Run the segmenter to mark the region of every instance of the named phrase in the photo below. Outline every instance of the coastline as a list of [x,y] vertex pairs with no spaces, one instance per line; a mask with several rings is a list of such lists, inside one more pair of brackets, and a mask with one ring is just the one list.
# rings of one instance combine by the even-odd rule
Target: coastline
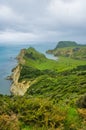
[[19,44],[10,44],[12,45],[6,44],[8,45],[4,44],[0,45],[0,78],[1,76],[0,81],[0,93],[4,95],[8,95],[12,94],[10,92],[11,83],[10,80],[5,79],[12,74],[12,69],[15,68],[16,65],[17,67],[18,63],[15,57],[17,56],[22,48],[27,48],[32,47],[36,49],[38,51],[45,54],[46,50],[48,50],[52,48],[54,48],[54,47],[56,43],[54,44],[50,43],[50,42],[46,44],[46,42],[40,43],[42,44],[36,43],[34,42],[33,44],[29,42],[30,43],[24,44],[26,43],[22,44],[17,45]]
[[29,87],[30,87],[31,81],[24,81],[20,82],[18,81],[19,79],[20,74],[21,70],[21,68],[20,64],[24,64],[25,61],[24,61],[23,57],[25,53],[25,50],[27,49],[22,49],[19,54],[16,58],[18,62],[17,66],[16,67],[12,69],[12,76],[11,74],[10,78],[12,81],[11,88],[10,86],[10,91],[12,95],[19,95],[23,96]]
[[12,82],[11,86],[10,91],[12,95],[19,95],[23,96],[29,87],[30,87],[31,81],[27,81],[26,83],[26,81],[18,82],[18,81],[20,74],[21,69],[20,65],[17,65],[15,69],[14,68],[13,72],[11,76]]
[[[12,80],[12,82],[11,86],[10,91],[12,95],[19,95],[23,96],[27,90],[33,83],[35,81],[29,81],[31,80],[28,81],[24,80],[20,82],[18,81],[20,76],[21,69],[23,68],[20,66],[25,64],[25,62],[24,58],[23,58],[26,52],[26,49],[21,49],[20,53],[19,54],[16,58],[18,63],[16,67],[12,69],[12,75],[9,77],[8,75],[8,79]],[[51,58],[47,56],[45,57],[49,59],[57,60],[57,57],[56,57],[52,55],[52,58]],[[49,55],[48,53],[47,55]]]

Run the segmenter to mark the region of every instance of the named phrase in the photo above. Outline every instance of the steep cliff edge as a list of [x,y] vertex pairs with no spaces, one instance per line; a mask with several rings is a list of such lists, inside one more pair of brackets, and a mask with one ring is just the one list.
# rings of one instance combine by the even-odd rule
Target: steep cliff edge
[[13,71],[13,73],[11,77],[12,77],[13,84],[12,82],[11,89],[10,90],[13,95],[24,95],[24,94],[30,86],[31,82],[32,81],[25,81],[25,80],[21,82],[18,81],[19,79],[21,68],[19,64]]
[[11,89],[10,87],[10,92],[14,95],[24,95],[27,90],[29,87],[31,83],[31,81],[27,81],[23,80],[24,81],[19,82],[19,80],[21,69],[22,68],[20,64],[24,64],[25,62],[24,57],[26,50],[27,49],[23,49],[19,52],[21,53],[17,56],[18,64],[12,71],[13,72],[11,76],[12,82]]

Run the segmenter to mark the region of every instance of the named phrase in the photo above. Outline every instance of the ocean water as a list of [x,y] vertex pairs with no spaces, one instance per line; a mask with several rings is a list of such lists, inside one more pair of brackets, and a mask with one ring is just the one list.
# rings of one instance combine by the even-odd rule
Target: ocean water
[[8,43],[8,45],[6,44],[2,45],[4,44],[0,44],[0,94],[9,95],[10,95],[10,90],[11,82],[10,80],[6,80],[6,77],[10,75],[11,75],[12,72],[11,71],[17,64],[16,56],[18,55],[21,49],[26,48],[33,47],[40,52],[45,54],[46,56],[47,57],[51,59],[55,59],[56,58],[52,55],[46,54],[45,52],[47,51],[45,50],[52,49],[57,45],[54,43],[37,43],[39,44],[35,43],[30,44],[26,43],[28,44],[24,44],[20,45],[16,44],[15,45],[13,44],[9,45]]

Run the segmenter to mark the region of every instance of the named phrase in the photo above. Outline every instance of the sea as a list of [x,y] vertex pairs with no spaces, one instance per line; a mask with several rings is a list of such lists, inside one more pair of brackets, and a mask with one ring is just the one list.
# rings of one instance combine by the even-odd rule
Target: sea
[[38,51],[46,55],[47,58],[55,60],[57,58],[52,55],[48,54],[46,54],[46,50],[52,49],[55,48],[56,44],[57,43],[51,42],[44,42],[40,43],[42,42],[37,43],[33,42],[35,43],[27,43],[19,44],[15,43],[17,44],[12,43],[8,44],[4,44],[0,43],[0,94],[6,95],[10,95],[11,93],[10,94],[11,81],[6,79],[8,78],[7,77],[11,75],[12,74],[12,70],[15,66],[16,68],[17,62],[16,58],[19,53],[21,49],[32,47],[36,49]]

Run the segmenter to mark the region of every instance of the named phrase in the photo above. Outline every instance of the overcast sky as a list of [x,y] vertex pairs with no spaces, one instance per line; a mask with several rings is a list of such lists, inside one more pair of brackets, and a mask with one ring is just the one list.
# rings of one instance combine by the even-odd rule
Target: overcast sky
[[45,41],[52,42],[50,41],[56,42],[60,40],[69,40],[76,41],[80,43],[86,43],[86,0],[0,0],[0,43],[3,42],[11,42],[9,43],[16,42],[25,42],[36,41],[36,42],[43,41],[41,42]]

